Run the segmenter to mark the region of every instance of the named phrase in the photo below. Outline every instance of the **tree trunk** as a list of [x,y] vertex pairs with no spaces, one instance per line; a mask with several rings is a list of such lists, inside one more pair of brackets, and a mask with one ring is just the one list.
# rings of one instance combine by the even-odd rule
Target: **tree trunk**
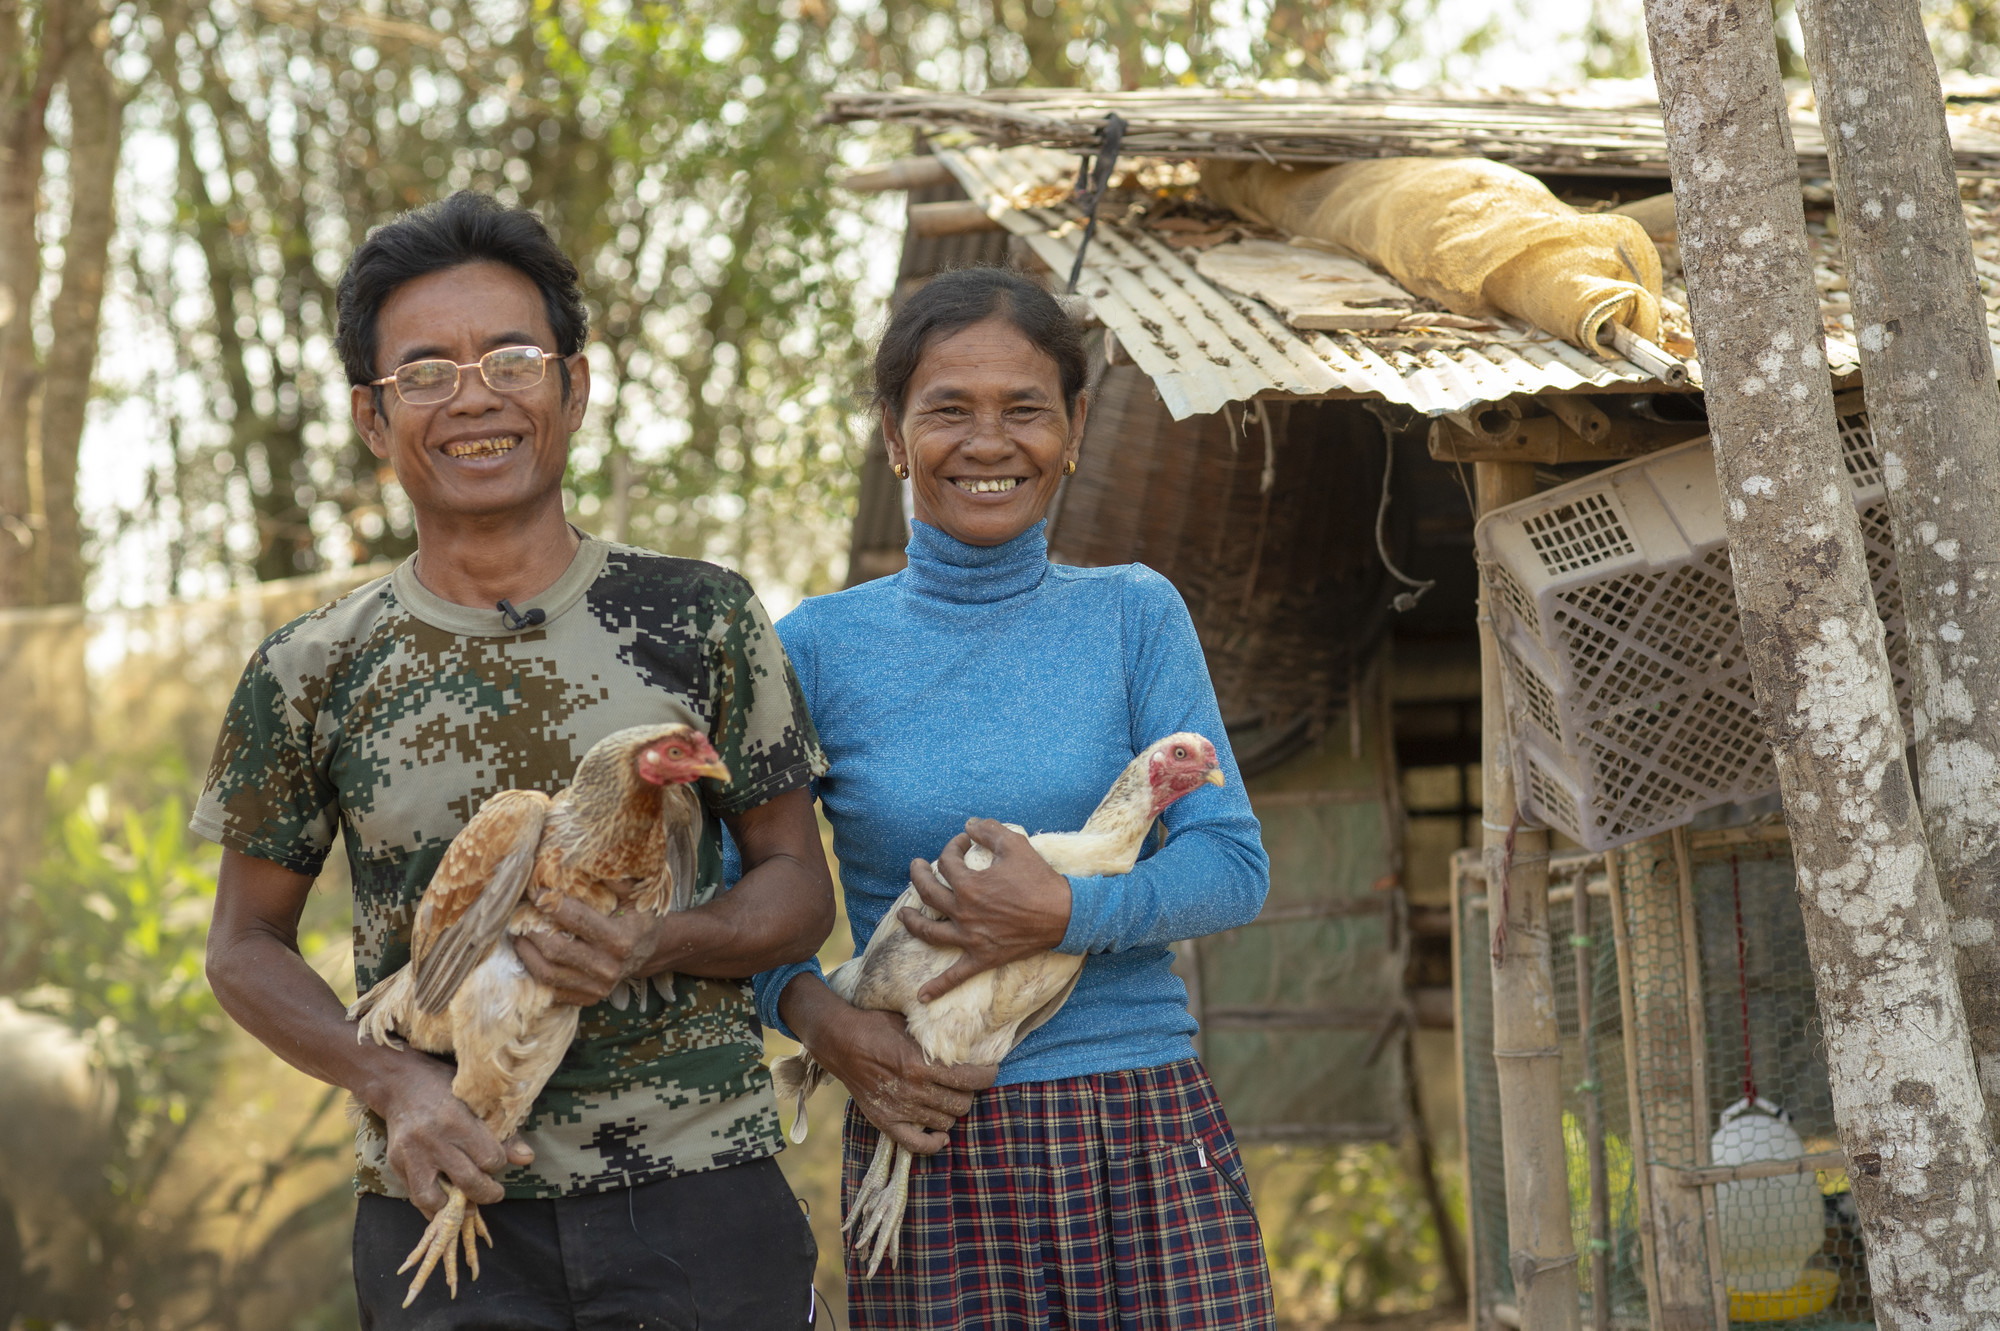
[[[1506,1184],[1509,1261],[1521,1326],[1543,1331],[1578,1331],[1580,1303],[1561,1106],[1561,1061],[1548,900],[1548,831],[1520,829],[1508,739],[1510,728],[1500,688],[1500,661],[1482,586],[1481,630],[1484,858],[1492,952],[1493,1038]],[[1475,471],[1481,513],[1528,497],[1535,490],[1532,464],[1478,463]]]
[[1957,985],[1948,926],[1904,761],[1904,742],[1833,413],[1794,156],[1769,7],[1735,0],[1647,0],[1646,13],[1674,177],[1679,238],[1702,365],[1748,659],[1773,742],[1817,988],[1837,1120],[1864,1224],[1877,1318],[1885,1329],[1989,1326],[2000,1305],[1992,1144]]
[[20,0],[0,0],[0,235],[8,239],[0,245],[0,607],[24,605],[30,598],[33,552],[37,537],[29,479],[30,399],[35,390],[38,372],[32,317],[41,274],[40,249],[34,242],[47,136],[45,112],[61,67],[65,23],[54,21],[46,10],[25,12]]
[[72,128],[69,161],[70,218],[64,245],[61,287],[49,313],[54,353],[44,374],[40,420],[42,507],[46,522],[36,563],[39,604],[63,604],[82,600],[84,568],[81,525],[76,502],[78,456],[97,355],[109,244],[114,226],[116,176],[119,160],[123,102],[103,51],[87,33],[72,51],[65,78]]
[[1800,11],[1839,204],[1841,236],[1873,430],[1887,485],[1914,678],[1913,729],[1929,845],[1951,922],[1960,988],[1991,1122],[2000,1123],[2000,727],[2000,589],[1987,582],[2000,566],[2000,403],[1971,243],[1962,212],[1938,77],[1916,0],[1818,0]]

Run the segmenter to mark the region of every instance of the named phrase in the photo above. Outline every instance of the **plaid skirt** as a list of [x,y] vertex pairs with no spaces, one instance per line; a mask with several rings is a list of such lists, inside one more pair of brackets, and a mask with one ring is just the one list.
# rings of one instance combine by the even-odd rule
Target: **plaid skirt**
[[[961,1328],[1150,1331],[1266,1331],[1274,1325],[1272,1286],[1237,1144],[1204,1068],[1190,1059],[1158,1067],[1001,1087],[979,1094],[944,1152],[913,1163],[899,1258],[871,1279],[850,1250],[847,1259],[850,1322],[855,1331],[957,1331]],[[877,1147],[877,1130],[850,1105],[844,1129],[843,1215]]]

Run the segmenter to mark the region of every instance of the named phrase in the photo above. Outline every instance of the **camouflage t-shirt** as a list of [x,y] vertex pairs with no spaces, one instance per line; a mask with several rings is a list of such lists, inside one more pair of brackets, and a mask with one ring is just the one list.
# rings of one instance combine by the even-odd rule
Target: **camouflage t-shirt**
[[[411,562],[284,627],[259,646],[234,694],[192,826],[203,837],[304,874],[317,874],[340,827],[353,874],[356,986],[364,991],[408,961],[414,909],[451,840],[492,793],[515,788],[559,792],[593,742],[623,727],[680,720],[705,729],[734,778],[728,786],[704,779],[697,903],[711,898],[720,884],[720,819],[805,785],[825,765],[795,678],[765,610],[742,578],[718,567],[586,538],[563,578],[518,610],[541,609],[545,622],[515,632],[497,612],[446,602],[421,586]],[[537,1158],[502,1178],[510,1198],[548,1197],[600,1191],[771,1156],[781,1144],[749,982],[676,977],[676,1001],[594,1005],[523,1129]],[[370,1113],[356,1134],[360,1190],[404,1196],[386,1157],[382,1122]]]

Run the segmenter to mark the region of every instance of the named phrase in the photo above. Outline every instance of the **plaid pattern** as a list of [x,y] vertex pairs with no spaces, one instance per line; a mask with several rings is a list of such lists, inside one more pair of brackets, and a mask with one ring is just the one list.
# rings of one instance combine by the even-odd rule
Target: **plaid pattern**
[[[979,1094],[943,1154],[915,1161],[897,1263],[869,1279],[851,1251],[848,1256],[849,1309],[853,1331],[956,1331],[964,1327],[1142,1331],[1268,1331],[1275,1323],[1269,1273],[1236,1142],[1204,1068],[1190,1058],[1158,1067],[1004,1086]],[[843,1207],[847,1207],[876,1147],[877,1133],[850,1104],[844,1132]]]

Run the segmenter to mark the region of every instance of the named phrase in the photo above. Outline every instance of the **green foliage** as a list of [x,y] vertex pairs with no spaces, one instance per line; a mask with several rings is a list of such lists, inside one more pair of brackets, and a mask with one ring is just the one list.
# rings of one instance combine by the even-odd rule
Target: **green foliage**
[[[1403,1152],[1387,1143],[1310,1148],[1270,1147],[1249,1153],[1277,1298],[1291,1319],[1326,1319],[1415,1311],[1430,1307],[1440,1295],[1444,1275],[1437,1233],[1423,1192]],[[1447,1178],[1447,1204],[1457,1211]]]
[[[592,316],[593,405],[575,445],[569,485],[578,521],[612,537],[727,561],[803,593],[830,588],[839,570],[867,426],[858,395],[886,272],[869,273],[866,252],[893,245],[894,209],[831,188],[842,162],[867,150],[854,133],[814,123],[826,93],[840,87],[1151,86],[1381,70],[1434,57],[1437,0],[1348,0],[1327,7],[1280,0],[1257,20],[1218,21],[1210,0],[906,0],[855,8],[814,0],[385,0],[362,11],[325,0],[159,0],[118,10],[114,33],[134,95],[126,123],[149,163],[124,189],[112,324],[150,337],[152,352],[107,359],[100,396],[150,424],[149,487],[116,529],[164,546],[156,592],[187,594],[224,580],[269,579],[408,552],[414,537],[406,501],[349,426],[346,378],[331,354],[334,287],[348,251],[374,224],[452,190],[472,186],[537,209],[579,263]],[[1470,50],[1499,31],[1491,22],[1458,44]]]
[[[256,1326],[274,1306],[303,1311],[311,1324],[350,1325],[352,1308],[337,1269],[303,1278],[283,1265],[308,1251],[319,1268],[338,1255],[351,1204],[336,1089],[322,1087],[272,1150],[205,1126],[222,1104],[233,1033],[203,974],[206,937],[214,903],[219,852],[186,831],[189,773],[179,758],[165,752],[151,759],[82,762],[51,773],[43,858],[19,895],[0,912],[1,970],[19,1006],[56,1016],[76,1032],[118,1090],[102,1193],[62,1199],[89,1227],[95,1282],[48,1291],[26,1309],[27,1325],[178,1326],[228,1331]],[[307,955],[327,949],[329,936],[323,924],[300,933]]]
[[[1587,1139],[1582,1121],[1572,1111],[1564,1111],[1562,1121],[1571,1209],[1577,1227],[1579,1251],[1587,1250],[1590,1187]],[[1606,1164],[1609,1223],[1613,1229],[1636,1226],[1633,1158],[1629,1143],[1621,1136],[1607,1132],[1604,1141]]]
[[[205,939],[215,891],[216,853],[197,849],[186,831],[186,808],[172,792],[138,804],[114,799],[111,787],[78,768],[58,767],[50,777],[51,825],[45,856],[7,928],[13,971],[32,963],[20,1005],[58,1016],[82,1036],[119,1086],[117,1125],[125,1151],[113,1167],[112,1190],[140,1202],[212,1090],[227,1027],[203,973]],[[186,788],[186,772],[165,760],[154,767],[153,777],[168,791]]]
[[335,283],[354,243],[398,212],[468,186],[538,210],[579,266],[592,319],[593,405],[572,454],[571,499],[583,525],[678,553],[722,558],[804,590],[826,589],[843,550],[860,439],[853,413],[862,362],[864,216],[828,186],[840,145],[813,117],[841,69],[827,29],[789,4],[599,0],[587,3],[391,0],[364,18],[332,4],[192,0],[147,8],[124,39],[152,68],[129,115],[136,135],[166,147],[175,163],[170,201],[133,191],[127,217],[131,293],[142,324],[177,365],[124,388],[147,401],[169,447],[153,461],[154,485],[129,522],[171,533],[166,591],[223,573],[267,579],[409,551],[413,528],[399,489],[350,429],[345,375],[332,353]]

